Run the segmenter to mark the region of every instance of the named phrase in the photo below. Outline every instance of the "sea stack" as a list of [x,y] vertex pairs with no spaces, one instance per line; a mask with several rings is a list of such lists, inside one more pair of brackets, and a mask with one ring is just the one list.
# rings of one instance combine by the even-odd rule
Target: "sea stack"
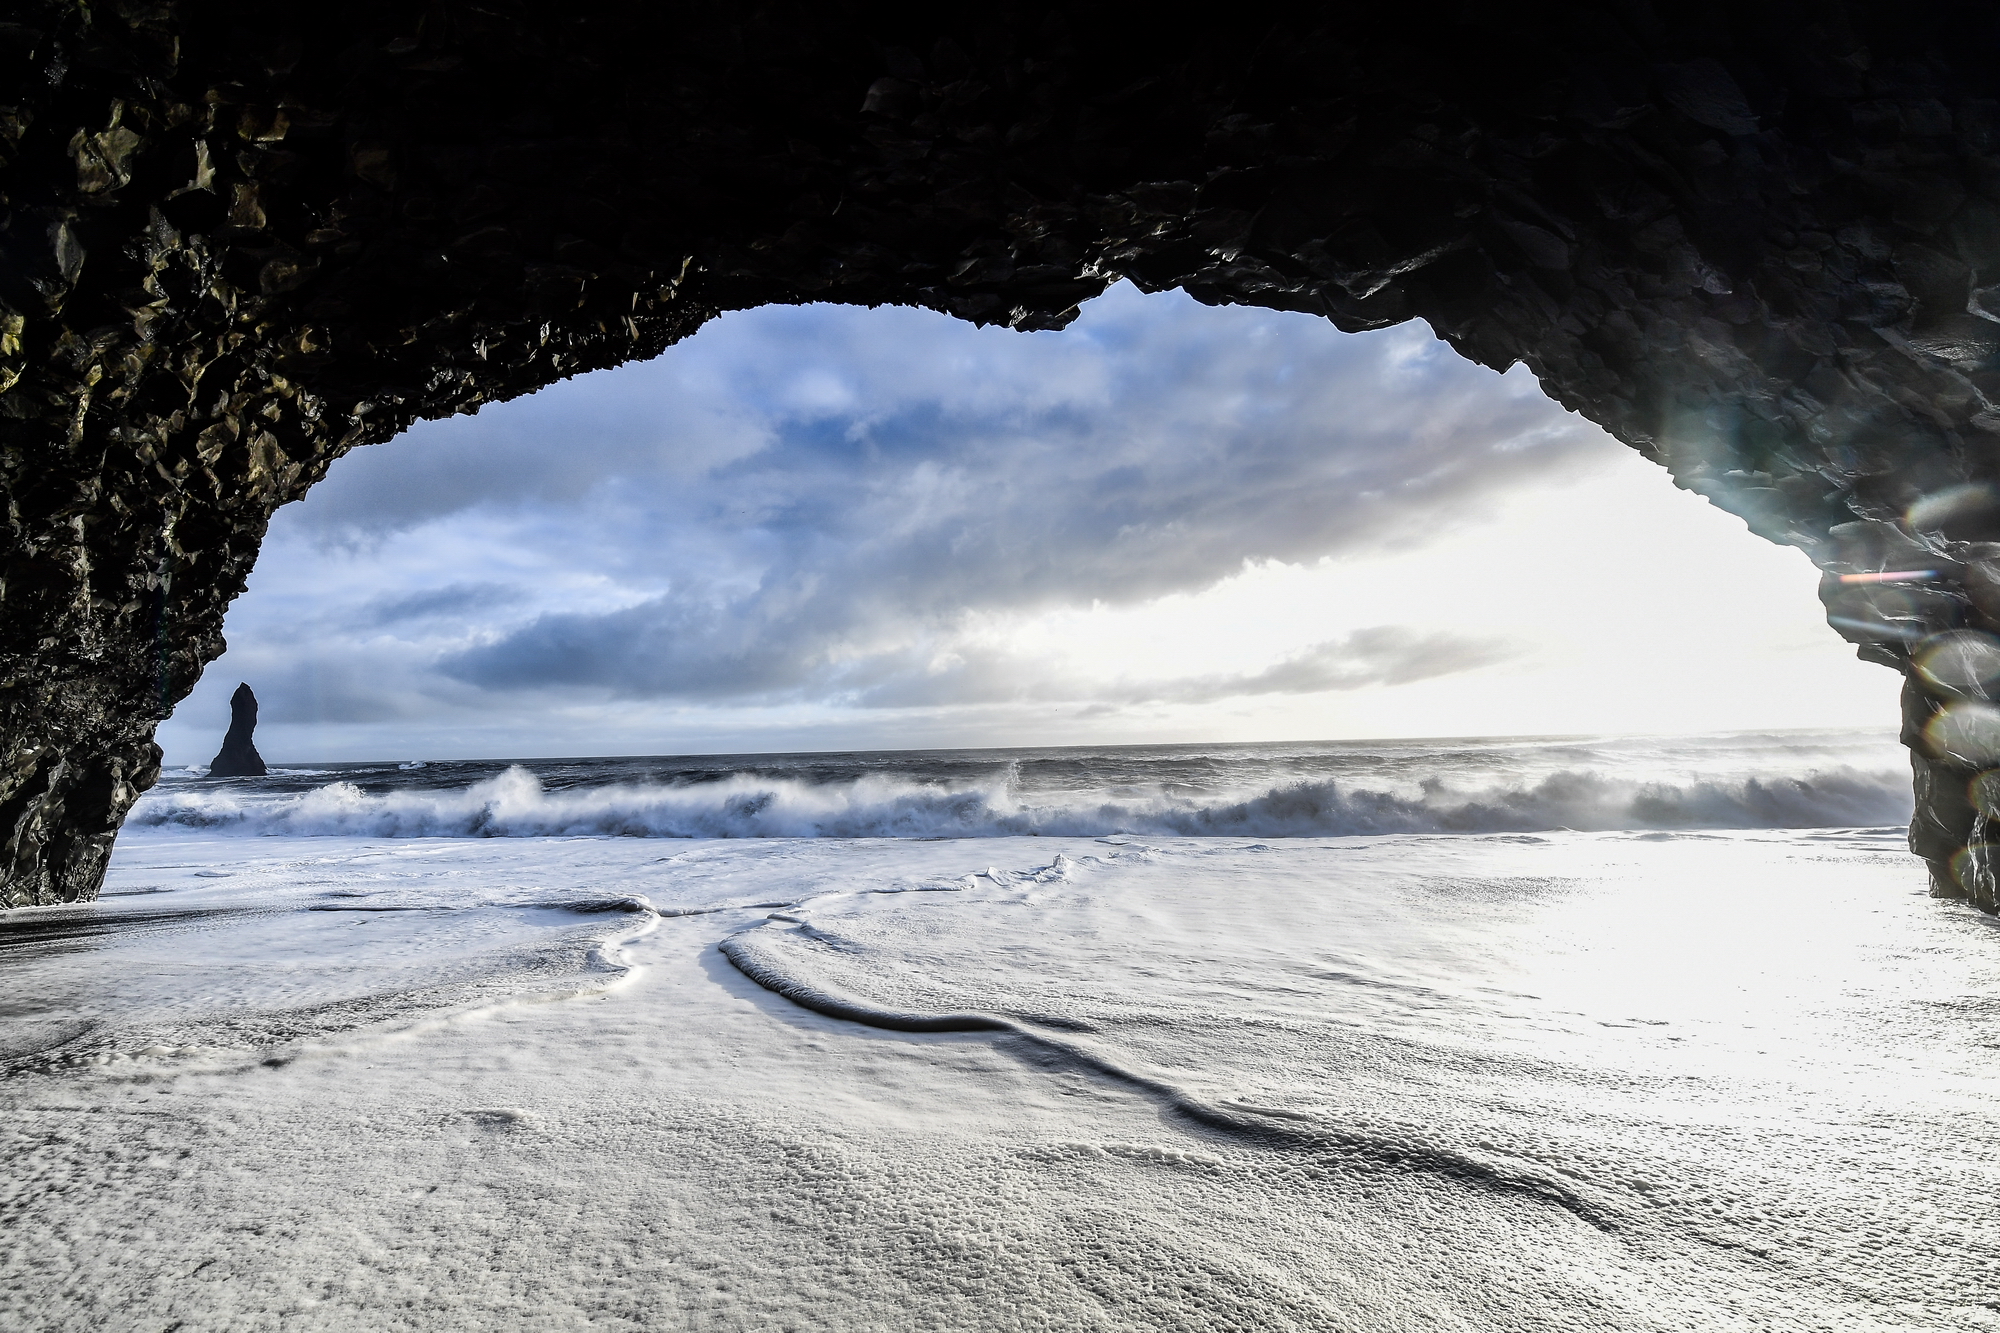
[[208,777],[266,776],[267,769],[253,743],[258,707],[256,697],[247,683],[240,683],[231,700],[231,722],[220,751],[210,763]]

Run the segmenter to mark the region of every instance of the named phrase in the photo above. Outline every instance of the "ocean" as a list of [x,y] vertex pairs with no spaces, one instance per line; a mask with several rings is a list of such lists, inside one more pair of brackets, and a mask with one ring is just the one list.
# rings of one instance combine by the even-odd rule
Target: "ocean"
[[2,1324],[47,1329],[2000,1329],[2000,923],[1927,894],[1923,867],[1904,850],[1908,765],[1890,734],[1819,732],[550,760],[281,765],[261,780],[172,771],[131,815],[100,903],[0,916],[10,995],[0,1006]]

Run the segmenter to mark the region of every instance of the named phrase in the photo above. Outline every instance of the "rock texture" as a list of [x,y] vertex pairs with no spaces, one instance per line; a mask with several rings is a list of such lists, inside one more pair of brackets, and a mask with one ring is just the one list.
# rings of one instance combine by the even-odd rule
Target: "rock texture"
[[0,26],[0,901],[60,902],[93,895],[120,818],[158,772],[151,731],[223,647],[219,629],[275,507],[301,495],[343,451],[588,369],[655,354],[723,310],[777,301],[907,302],[1022,329],[1054,328],[1112,280],[1315,314],[1355,330],[1421,317],[1463,353],[1495,368],[1525,360],[1549,390],[1772,539],[1803,547],[1826,571],[1829,618],[1870,659],[1909,673],[1906,719],[1922,806],[1911,836],[1940,889],[1994,906],[1985,773],[2000,763],[2000,719],[1975,662],[2000,630],[2000,10],[1948,0],[1233,7],[1199,23],[1087,4],[944,6],[377,2],[284,6],[162,0],[21,0]]
[[256,724],[258,707],[255,695],[247,683],[241,683],[231,698],[231,722],[219,751],[209,764],[208,777],[266,776],[266,766],[255,746],[253,737]]

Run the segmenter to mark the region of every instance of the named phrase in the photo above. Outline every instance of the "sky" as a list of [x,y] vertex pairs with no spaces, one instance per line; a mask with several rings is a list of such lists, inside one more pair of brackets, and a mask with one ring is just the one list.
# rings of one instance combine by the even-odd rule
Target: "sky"
[[1824,625],[1811,562],[1671,484],[1667,473],[1546,397],[1523,366],[1501,375],[1461,359],[1420,322],[1353,336],[1305,314],[1216,307],[1118,285],[1064,331],[1023,334],[906,308],[772,307],[726,315],[654,361],[593,373],[354,452],[273,521],[260,561],[225,623],[230,647],[159,731],[169,765],[204,764],[218,746],[239,680],[260,698],[259,750],[272,762],[1722,730],[1895,724],[1898,677],[1862,662]]

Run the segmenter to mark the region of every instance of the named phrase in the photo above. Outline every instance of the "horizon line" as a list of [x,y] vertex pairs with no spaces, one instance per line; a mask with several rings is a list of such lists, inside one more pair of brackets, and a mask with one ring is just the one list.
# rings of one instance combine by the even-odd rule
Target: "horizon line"
[[[267,768],[290,767],[386,766],[407,763],[577,763],[618,761],[812,757],[816,756],[1026,752],[1047,751],[1246,748],[1259,746],[1378,745],[1422,743],[1529,742],[1585,741],[1599,739],[1691,739],[1753,735],[1782,736],[1843,732],[1861,734],[1878,731],[1893,738],[1895,727],[1819,726],[1782,728],[1732,728],[1707,731],[1593,731],[1589,732],[1317,738],[1287,740],[1084,743],[1057,745],[989,745],[859,748],[812,750],[733,750],[575,755],[484,755],[432,758],[416,757],[332,760],[265,760]],[[163,771],[205,769],[205,764],[163,765]]]

